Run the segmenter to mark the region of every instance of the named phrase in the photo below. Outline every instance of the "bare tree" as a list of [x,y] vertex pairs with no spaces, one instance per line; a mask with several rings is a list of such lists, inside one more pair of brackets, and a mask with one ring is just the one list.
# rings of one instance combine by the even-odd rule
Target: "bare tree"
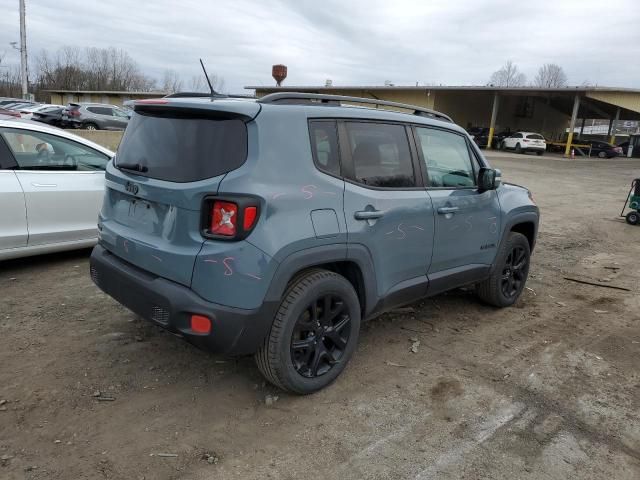
[[[192,76],[190,84],[191,91],[198,92],[209,92],[209,86],[203,73],[202,75],[198,75]],[[213,88],[216,92],[220,93],[224,90],[225,82],[223,77],[214,74],[209,76],[210,81]]]
[[181,78],[179,73],[175,70],[171,69],[165,69],[162,84],[162,91],[169,93],[175,93],[183,90],[183,82]]
[[492,85],[502,87],[518,87],[525,86],[526,82],[526,77],[523,73],[519,72],[518,67],[510,60],[505,63],[504,66],[492,74],[489,83]]
[[200,75],[196,75],[191,77],[190,86],[190,91],[197,92],[208,92],[209,88],[203,73]]
[[19,98],[22,92],[21,85],[21,72],[17,65],[7,65],[3,64],[5,54],[3,51],[0,55],[0,96],[14,97]]
[[556,64],[550,63],[540,67],[534,81],[534,86],[545,88],[561,88],[567,86],[567,77],[562,67]]
[[39,89],[98,90],[121,91],[148,91],[155,88],[155,80],[142,73],[138,65],[129,55],[126,51],[114,48],[101,49],[97,48],[88,48],[83,51],[77,47],[64,47],[52,54],[44,49],[36,58],[36,84]]

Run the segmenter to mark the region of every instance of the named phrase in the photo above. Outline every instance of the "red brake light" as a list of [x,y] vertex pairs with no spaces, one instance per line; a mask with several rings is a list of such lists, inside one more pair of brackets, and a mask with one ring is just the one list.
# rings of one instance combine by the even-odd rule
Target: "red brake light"
[[238,207],[235,203],[220,201],[214,201],[212,208],[210,230],[212,234],[227,236],[235,236],[237,231]]
[[243,229],[248,232],[253,226],[255,222],[257,215],[257,206],[249,206],[244,209]]

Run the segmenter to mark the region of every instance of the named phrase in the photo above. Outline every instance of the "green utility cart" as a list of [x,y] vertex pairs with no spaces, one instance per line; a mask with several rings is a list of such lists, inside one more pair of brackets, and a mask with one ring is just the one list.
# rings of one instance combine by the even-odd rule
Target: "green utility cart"
[[[622,211],[621,212],[621,216],[625,217],[627,222],[632,225],[640,225],[640,178],[637,178],[632,181],[630,189]],[[627,208],[631,210],[625,215],[624,213]]]

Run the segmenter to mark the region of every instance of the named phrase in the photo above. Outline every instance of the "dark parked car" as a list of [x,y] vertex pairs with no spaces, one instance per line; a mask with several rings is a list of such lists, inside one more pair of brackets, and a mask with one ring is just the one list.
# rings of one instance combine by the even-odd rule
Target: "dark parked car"
[[[489,132],[489,128],[485,127],[474,127],[468,130],[468,132],[473,138],[474,141],[478,147],[483,148],[487,147]],[[511,135],[514,132],[508,131],[502,131],[497,133],[495,131],[492,138],[492,148],[498,149],[503,139]]]
[[108,104],[86,103],[71,103],[63,110],[62,119],[62,125],[66,127],[79,128],[90,130],[124,130],[129,122],[130,114],[126,111],[118,107]]
[[58,127],[62,126],[62,115],[64,108],[60,107],[58,108],[54,108],[39,112],[34,112],[30,120],[36,121]]
[[623,149],[619,146],[615,146],[606,142],[602,141],[594,140],[578,140],[573,143],[589,145],[591,146],[590,153],[591,156],[597,156],[600,158],[611,158],[619,156],[623,153]]
[[[622,155],[626,157],[628,153],[629,144],[629,140],[619,144],[617,147],[621,149]],[[640,147],[637,146],[633,148],[632,157],[636,158],[640,158]]]
[[469,136],[471,136],[478,147],[485,148],[487,147],[488,138],[489,132],[489,128],[483,127],[475,127],[468,129]]

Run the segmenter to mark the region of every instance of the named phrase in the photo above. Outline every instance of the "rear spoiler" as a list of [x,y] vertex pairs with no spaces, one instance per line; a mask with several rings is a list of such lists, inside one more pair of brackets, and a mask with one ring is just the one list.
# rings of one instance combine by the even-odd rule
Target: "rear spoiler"
[[206,118],[223,120],[226,119],[239,119],[246,123],[254,119],[261,109],[259,107],[254,111],[241,110],[225,107],[213,109],[211,108],[202,108],[197,106],[164,102],[159,99],[154,103],[150,102],[141,104],[138,100],[134,105],[133,110],[138,114],[158,117],[181,118]]

